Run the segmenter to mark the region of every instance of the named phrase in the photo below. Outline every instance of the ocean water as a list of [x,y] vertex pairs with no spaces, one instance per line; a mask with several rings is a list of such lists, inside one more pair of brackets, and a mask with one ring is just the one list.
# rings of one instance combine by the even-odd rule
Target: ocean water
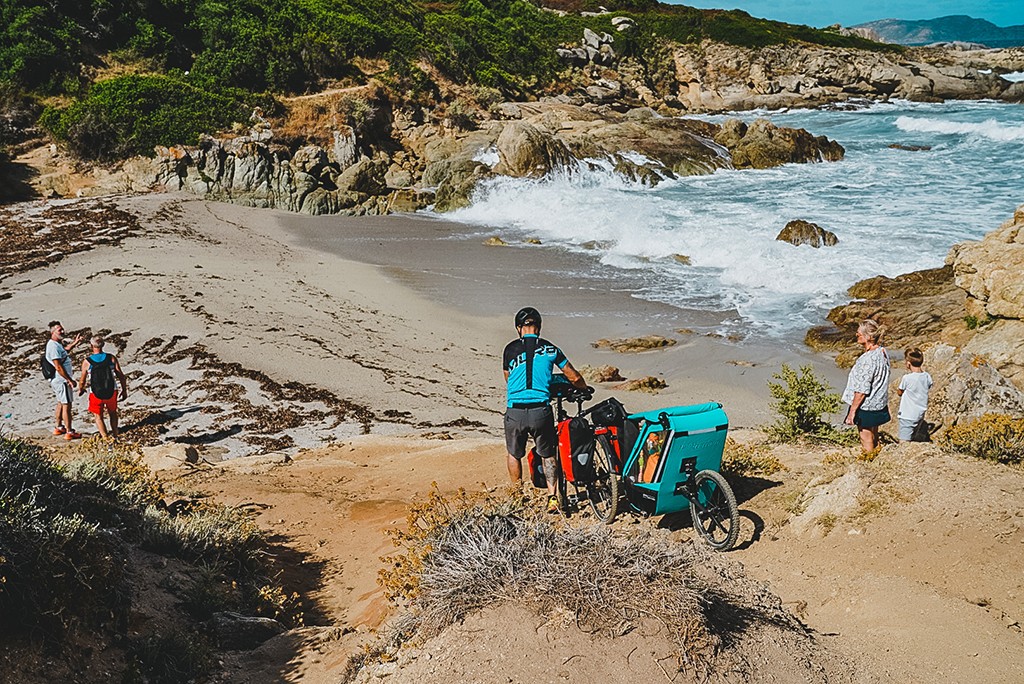
[[[799,127],[839,141],[846,149],[846,159],[837,163],[794,164],[768,170],[724,170],[712,175],[665,180],[654,189],[631,183],[606,168],[561,174],[540,180],[497,178],[479,187],[472,205],[444,217],[481,228],[479,235],[492,234],[495,226],[508,241],[538,237],[542,245],[516,244],[519,249],[561,249],[590,255],[587,268],[637,297],[670,304],[685,312],[711,313],[719,332],[798,339],[809,326],[821,323],[829,308],[847,300],[846,289],[857,280],[878,274],[891,276],[941,265],[953,243],[981,237],[1007,220],[1024,200],[1024,106],[982,101],[927,104],[904,102],[866,104],[855,109],[744,112],[734,115],[748,121],[763,115],[781,126]],[[837,234],[840,243],[830,248],[795,247],[774,238],[791,219],[808,219]],[[920,151],[893,149],[890,144],[931,147]],[[704,117],[719,122],[726,116]]]

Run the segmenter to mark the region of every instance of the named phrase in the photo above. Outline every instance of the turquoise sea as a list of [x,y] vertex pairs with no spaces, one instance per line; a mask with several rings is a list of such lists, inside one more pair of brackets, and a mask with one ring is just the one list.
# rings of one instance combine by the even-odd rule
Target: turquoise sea
[[[667,303],[725,333],[793,338],[821,321],[831,306],[847,301],[846,289],[857,280],[878,274],[893,275],[941,265],[952,244],[982,236],[1010,218],[1017,206],[1024,203],[1024,105],[978,101],[926,104],[905,102],[869,103],[844,109],[742,112],[732,115],[748,121],[764,116],[781,126],[799,127],[838,140],[846,149],[846,159],[837,163],[795,164],[768,170],[719,171],[714,175],[667,180],[653,188],[632,184],[608,170],[571,172],[540,180],[499,178],[480,188],[472,206],[444,217],[481,228],[469,238],[494,234],[495,227],[512,242],[518,238],[539,237],[541,245],[518,244],[519,249],[567,250],[590,258],[572,258],[573,268],[586,268],[588,277],[597,277],[640,298]],[[830,248],[797,247],[774,240],[781,228],[792,218],[810,220],[839,235],[839,244]],[[888,147],[893,144],[931,148],[914,152]],[[689,256],[689,265],[680,263],[675,254]],[[706,117],[720,122],[725,116]]]

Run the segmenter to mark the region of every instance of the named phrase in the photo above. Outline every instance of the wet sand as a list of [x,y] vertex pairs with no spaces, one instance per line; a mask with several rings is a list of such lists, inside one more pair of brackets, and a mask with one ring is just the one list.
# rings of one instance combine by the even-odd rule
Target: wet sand
[[[351,218],[283,216],[280,223],[297,239],[294,245],[377,266],[389,280],[451,310],[497,322],[509,340],[515,333],[509,321],[520,306],[536,306],[545,316],[543,335],[560,345],[575,365],[615,365],[627,379],[651,374],[666,379],[670,387],[656,395],[631,392],[614,392],[629,408],[638,410],[711,400],[723,402],[735,425],[754,426],[771,420],[767,382],[783,363],[795,366],[810,364],[836,387],[845,382],[845,372],[837,369],[831,359],[790,340],[729,339],[707,336],[730,313],[687,310],[638,298],[617,279],[617,269],[594,269],[596,258],[559,248],[509,242],[508,246],[488,246],[485,241],[499,232],[429,217],[401,216]],[[591,347],[598,339],[635,337],[658,334],[678,341],[675,347],[636,354],[623,354]],[[500,355],[501,345],[492,352]]]

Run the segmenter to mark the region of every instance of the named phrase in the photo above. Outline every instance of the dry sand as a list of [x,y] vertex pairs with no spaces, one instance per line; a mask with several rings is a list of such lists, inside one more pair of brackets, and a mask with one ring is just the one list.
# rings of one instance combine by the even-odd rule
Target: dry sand
[[[150,460],[172,480],[208,492],[222,502],[252,507],[280,557],[286,586],[303,594],[308,627],[279,636],[255,651],[230,655],[219,680],[237,682],[335,682],[345,662],[389,612],[374,582],[382,555],[391,549],[382,531],[403,521],[408,504],[437,484],[440,489],[501,487],[505,481],[500,421],[504,397],[498,356],[511,335],[510,315],[525,303],[547,313],[544,334],[561,345],[576,365],[613,363],[629,378],[656,374],[670,384],[660,395],[618,394],[632,410],[715,399],[724,403],[735,429],[768,421],[766,379],[783,363],[811,363],[837,386],[844,378],[825,358],[750,340],[740,344],[672,331],[693,325],[679,312],[633,299],[607,283],[570,288],[557,276],[564,256],[546,250],[484,247],[481,236],[439,240],[458,231],[440,222],[398,217],[379,219],[305,218],[165,194],[77,205],[76,227],[34,242],[16,231],[49,204],[7,209],[0,287],[1,423],[5,429],[60,446],[49,434],[54,400],[37,370],[46,321],[58,317],[68,330],[108,330],[131,381],[123,409],[127,437],[152,445]],[[907,681],[1018,682],[1023,669],[1024,477],[1019,472],[946,456],[931,447],[898,448],[857,476],[845,499],[805,485],[822,474],[824,449],[780,450],[789,472],[735,483],[744,513],[741,546],[728,557],[745,562],[752,576],[769,582],[815,633],[827,656],[792,669],[780,655],[746,663],[746,681]],[[478,668],[479,648],[448,668],[429,667],[429,650],[418,652],[417,666],[387,674],[389,680],[519,682],[550,671],[553,681],[591,681],[595,667],[573,665],[575,651],[595,647],[499,608],[463,625],[480,640],[502,639],[530,665],[514,670]],[[626,671],[615,659],[634,653],[631,640],[610,647],[603,669],[607,681],[630,681],[660,672],[665,651],[654,636]],[[664,351],[625,355],[589,347],[595,339],[655,333],[674,337],[680,344]],[[801,524],[794,501],[817,497],[821,514]],[[213,465],[185,468],[178,463],[188,445]],[[904,492],[885,509],[866,505],[889,490]],[[664,533],[688,540],[689,526],[669,526]],[[438,646],[453,660],[458,634]],[[80,402],[75,425],[92,432]],[[121,208],[139,220],[112,223]],[[649,524],[625,516],[617,525]]]

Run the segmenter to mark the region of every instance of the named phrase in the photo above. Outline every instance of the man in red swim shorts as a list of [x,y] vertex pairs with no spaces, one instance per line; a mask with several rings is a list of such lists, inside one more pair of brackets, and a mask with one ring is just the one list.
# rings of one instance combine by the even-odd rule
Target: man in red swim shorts
[[95,415],[96,426],[102,438],[107,438],[108,434],[103,417],[104,409],[110,415],[110,427],[109,436],[116,439],[118,435],[118,418],[117,405],[118,399],[115,383],[115,375],[121,386],[120,400],[124,400],[127,396],[126,378],[121,369],[117,357],[103,352],[105,341],[102,336],[93,336],[90,342],[92,354],[85,359],[82,365],[82,372],[79,384],[79,395],[85,393],[87,375],[90,380],[89,411]]

